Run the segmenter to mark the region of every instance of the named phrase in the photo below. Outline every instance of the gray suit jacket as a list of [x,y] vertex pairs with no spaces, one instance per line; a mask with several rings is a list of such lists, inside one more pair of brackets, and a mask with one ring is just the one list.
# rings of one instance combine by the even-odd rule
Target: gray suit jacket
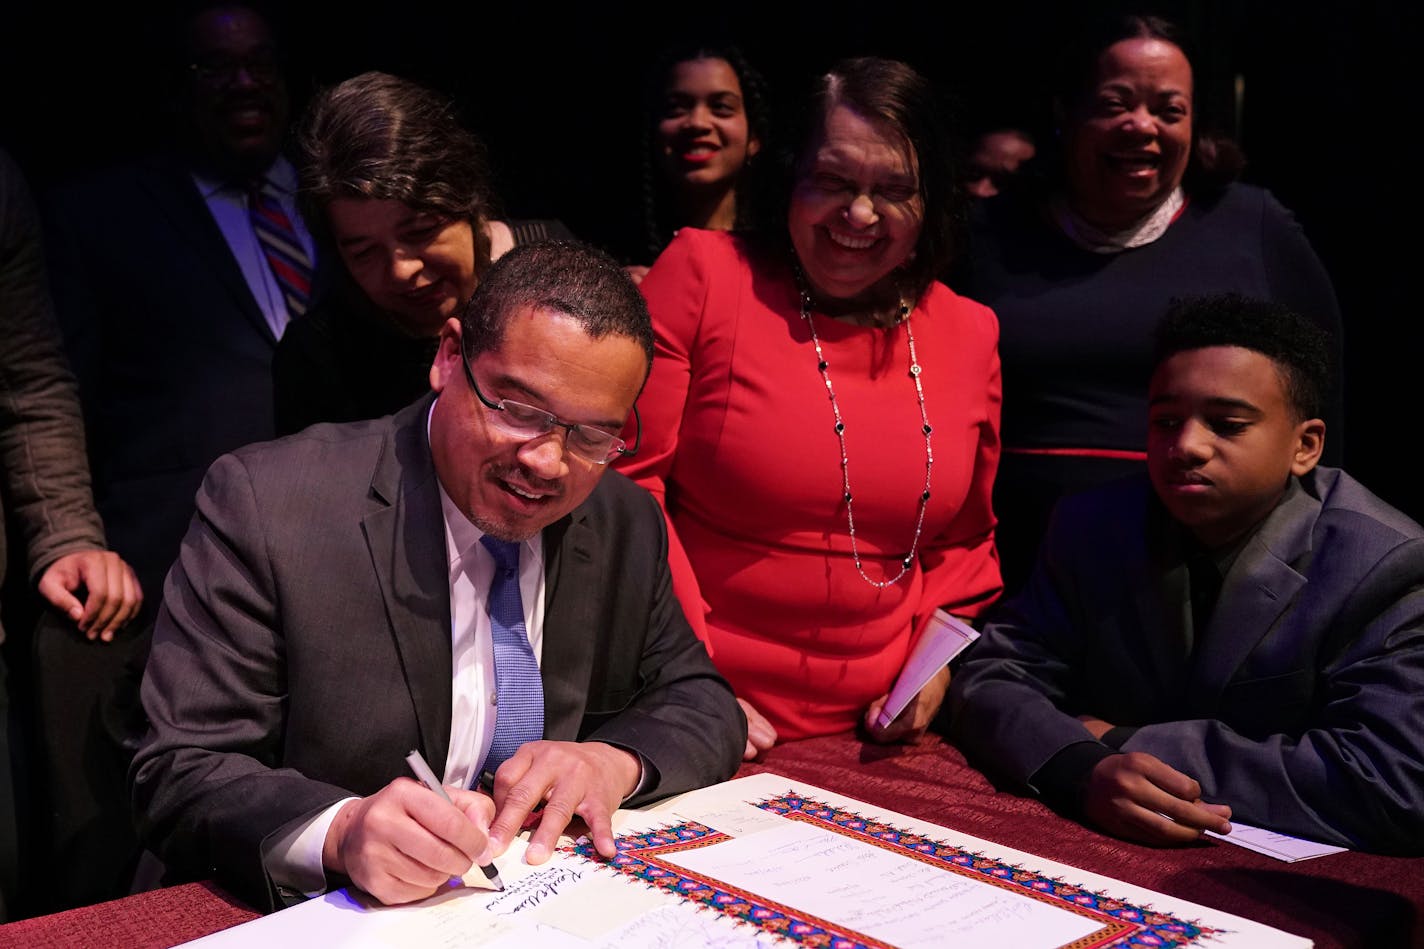
[[[19,169],[7,155],[0,151],[0,488],[0,500],[9,504],[19,535],[26,543],[25,561],[32,579],[38,578],[57,558],[80,550],[103,548],[106,540],[92,500],[82,421],[74,378],[65,360],[48,293],[37,215]],[[0,579],[4,576],[7,558],[5,525],[0,524]],[[7,513],[0,503],[0,520]]]
[[951,686],[952,730],[957,742],[988,765],[1023,786],[1060,750],[1092,739],[1075,716],[1089,713],[1119,726],[1137,726],[1120,750],[1148,752],[1201,782],[1204,800],[1229,804],[1237,820],[1311,838],[1371,850],[1424,853],[1424,530],[1338,470],[1318,467],[1272,514],[1242,550],[1226,576],[1212,617],[1188,660],[1173,651],[1190,622],[1185,565],[1162,538],[1167,519],[1145,477],[1120,482],[1064,500],[1056,513],[1029,586],[991,622]]
[[[425,427],[429,398],[393,417],[345,426],[321,425],[282,441],[251,446],[217,461],[205,480],[194,521],[167,585],[142,691],[151,726],[130,770],[141,837],[178,873],[217,877],[260,906],[270,894],[259,856],[262,841],[280,827],[352,794],[369,795],[406,772],[404,755],[418,747],[432,763],[446,759],[451,721],[450,617],[442,513]],[[546,582],[543,663],[547,739],[607,741],[639,752],[654,769],[644,800],[722,780],[736,771],[746,729],[730,689],[713,668],[670,591],[664,522],[653,499],[617,473],[607,473],[586,503],[544,531]]]

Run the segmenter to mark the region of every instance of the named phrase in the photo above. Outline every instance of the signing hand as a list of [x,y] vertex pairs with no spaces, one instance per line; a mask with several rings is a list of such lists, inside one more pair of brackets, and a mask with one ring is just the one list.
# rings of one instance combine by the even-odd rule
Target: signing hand
[[[130,566],[113,552],[95,549],[72,553],[61,557],[48,567],[39,580],[38,591],[51,605],[67,615],[90,640],[112,641],[114,634],[136,616],[143,601],[140,585]],[[75,595],[83,588],[87,597],[82,601]]]
[[370,797],[349,802],[337,814],[326,834],[322,861],[328,870],[346,875],[358,886],[385,904],[405,903],[429,896],[450,879],[467,875],[475,864],[485,865],[493,859],[487,831],[495,809],[490,798],[469,789],[446,787],[455,807],[424,786],[408,778],[399,778]]
[[888,697],[888,692],[870,704],[864,719],[864,724],[872,739],[881,743],[913,743],[922,737],[942,705],[950,680],[950,673],[947,666],[935,674],[897,717],[882,728],[877,721]]
[[1140,752],[1108,756],[1096,765],[1090,776],[1083,803],[1086,816],[1094,823],[1113,835],[1156,845],[1189,843],[1198,839],[1204,829],[1225,834],[1229,832],[1230,807],[1202,802],[1199,783],[1152,755]]
[[774,746],[778,737],[776,730],[766,718],[753,706],[741,697],[737,699],[746,719],[748,736],[744,752],[744,760],[748,761],[753,760],[762,752]]
[[605,858],[617,855],[611,825],[611,815],[638,784],[642,766],[635,754],[601,742],[534,741],[526,743],[497,769],[493,785],[496,815],[490,826],[490,845],[496,855],[505,851],[534,809],[543,804],[538,826],[531,835],[525,859],[530,864],[538,864],[548,859],[560,835],[575,816],[581,817],[589,829],[596,848]]

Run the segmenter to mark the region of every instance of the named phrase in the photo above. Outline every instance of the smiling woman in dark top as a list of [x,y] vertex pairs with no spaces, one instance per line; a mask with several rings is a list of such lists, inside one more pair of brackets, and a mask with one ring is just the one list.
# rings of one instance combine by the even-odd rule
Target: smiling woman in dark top
[[[1289,304],[1338,337],[1340,318],[1330,280],[1294,218],[1267,191],[1232,182],[1241,162],[1233,146],[1201,133],[1192,68],[1174,26],[1157,18],[1132,16],[1102,24],[1075,47],[1060,77],[1056,113],[1062,131],[1053,183],[991,199],[980,210],[964,293],[993,307],[1002,325],[1004,452],[995,489],[998,540],[1007,589],[1016,588],[1026,576],[1053,505],[1062,494],[1144,468],[1146,435],[1146,386],[1151,363],[1151,330],[1172,299],[1226,290]],[[1327,412],[1333,444],[1339,445],[1339,396]]]

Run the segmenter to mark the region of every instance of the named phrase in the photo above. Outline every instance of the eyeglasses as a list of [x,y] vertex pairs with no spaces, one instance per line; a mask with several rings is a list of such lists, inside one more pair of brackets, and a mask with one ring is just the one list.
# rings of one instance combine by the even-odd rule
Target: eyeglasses
[[520,439],[531,440],[541,437],[556,428],[562,428],[566,431],[565,446],[568,451],[585,460],[601,466],[620,456],[636,454],[641,443],[641,420],[635,404],[633,410],[636,427],[635,444],[629,449],[625,440],[618,436],[598,428],[576,423],[568,423],[542,409],[512,400],[492,401],[483,394],[473,375],[467,359],[462,357],[462,366],[468,382],[481,403],[491,411],[491,423],[500,431]]
[[258,52],[248,57],[239,59],[214,58],[188,64],[188,69],[201,82],[212,87],[227,87],[236,82],[240,73],[245,71],[253,82],[264,85],[272,84],[280,78],[280,64],[276,54],[269,52]]

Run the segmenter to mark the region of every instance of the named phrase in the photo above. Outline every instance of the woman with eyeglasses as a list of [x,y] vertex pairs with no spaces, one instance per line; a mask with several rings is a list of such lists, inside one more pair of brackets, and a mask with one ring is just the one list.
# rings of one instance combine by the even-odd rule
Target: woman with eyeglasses
[[321,92],[311,104],[299,132],[301,197],[307,222],[332,245],[345,266],[345,281],[332,300],[289,324],[273,359],[278,432],[291,433],[319,421],[351,421],[393,413],[429,390],[428,374],[442,324],[468,301],[486,267],[511,247],[534,240],[572,237],[558,221],[504,221],[497,218],[483,144],[459,123],[451,100],[409,80],[369,71]]
[[644,429],[640,453],[619,465],[662,501],[673,529],[671,557],[678,597],[740,699],[749,724],[748,758],[781,740],[846,731],[863,722],[877,741],[911,739],[922,732],[941,704],[949,673],[942,669],[888,728],[875,723],[887,692],[937,607],[974,618],[996,598],[1000,586],[989,497],[998,455],[999,379],[995,315],[934,281],[956,250],[955,229],[961,202],[951,150],[928,83],[904,63],[871,58],[843,61],[815,84],[780,223],[757,240],[689,227],[678,234],[642,282],[658,342],[651,377],[639,401]]

